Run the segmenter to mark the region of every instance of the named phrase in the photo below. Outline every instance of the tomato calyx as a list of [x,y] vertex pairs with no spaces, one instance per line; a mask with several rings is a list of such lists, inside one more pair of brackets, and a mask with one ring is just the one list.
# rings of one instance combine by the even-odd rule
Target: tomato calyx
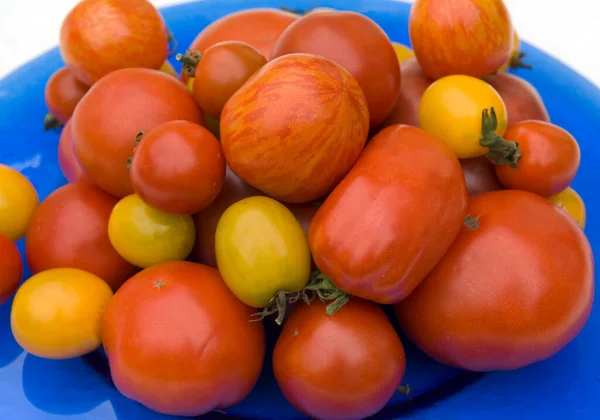
[[43,130],[46,131],[61,128],[63,125],[55,116],[50,113],[49,113],[44,117]]
[[127,162],[127,168],[130,169],[132,164],[133,158],[133,153],[134,155],[137,148],[137,147],[145,134],[145,132],[141,131],[136,134],[136,135],[134,139],[134,145],[132,153],[132,156],[128,157]]
[[482,111],[482,134],[479,143],[482,147],[488,148],[490,151],[487,156],[495,165],[507,164],[514,168],[517,167],[519,161],[522,156],[522,153],[517,142],[510,142],[497,135],[495,131],[497,129],[498,123],[494,107],[489,110],[487,108]]
[[329,315],[333,315],[347,303],[350,299],[350,295],[337,287],[330,278],[317,269],[311,273],[310,281],[306,287],[305,286],[304,292],[311,292],[313,295],[313,300],[316,295],[323,302],[330,302],[326,308],[326,313]]
[[259,321],[272,315],[277,314],[275,321],[278,325],[282,325],[283,321],[285,317],[286,309],[288,303],[292,304],[300,300],[309,305],[314,300],[314,296],[310,296],[303,291],[290,292],[284,291],[279,291],[273,296],[262,310],[251,315],[256,319],[251,319],[251,321]]
[[410,385],[408,384],[404,385],[400,385],[397,389],[397,392],[401,393],[405,395],[409,395],[411,391]]
[[511,58],[509,62],[509,67],[511,70],[515,70],[519,68],[529,69],[529,70],[533,69],[533,66],[524,62],[523,59],[525,58],[526,54],[525,52],[520,51],[520,52]]
[[186,55],[180,54],[175,55],[176,60],[182,63],[182,72],[190,77],[194,77],[197,66],[200,61],[202,54],[198,51],[191,50],[187,50]]
[[479,221],[479,217],[473,217],[469,215],[465,216],[463,224],[468,228],[471,230],[475,230],[478,229],[480,225]]

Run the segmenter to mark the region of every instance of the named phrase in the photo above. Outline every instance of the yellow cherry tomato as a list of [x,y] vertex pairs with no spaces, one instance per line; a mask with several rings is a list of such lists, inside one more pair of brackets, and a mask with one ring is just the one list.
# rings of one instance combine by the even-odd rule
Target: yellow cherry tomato
[[287,207],[275,200],[267,197],[258,196],[244,199],[230,206],[221,217],[217,226],[215,240],[216,257],[218,268],[225,282],[232,292],[243,302],[252,307],[264,308],[278,292],[291,292],[303,290],[310,278],[311,258],[306,236],[299,222]]
[[422,96],[419,107],[419,123],[421,128],[445,142],[460,159],[477,157],[487,154],[489,150],[479,144],[482,133],[482,114],[484,110],[494,108],[497,119],[497,127],[493,131],[499,136],[503,135],[507,127],[507,113],[505,104],[496,90],[484,81],[476,78],[464,75],[452,75],[437,80],[429,86]]
[[11,310],[11,326],[14,337],[20,346],[35,356],[51,359],[64,359],[81,356],[98,348],[101,343],[101,325],[104,311],[113,295],[109,286],[100,278],[83,270],[68,268],[57,268],[38,273],[23,283],[16,293]]
[[402,44],[396,42],[392,42],[393,47],[399,61],[401,63],[415,56],[413,50],[409,48],[409,47]]
[[168,61],[166,61],[161,65],[162,66],[158,69],[162,72],[175,77],[178,77],[177,73],[175,69],[172,64]]
[[579,224],[582,229],[585,228],[586,222],[586,209],[584,201],[576,191],[570,187],[559,193],[547,198],[552,202],[561,208],[572,217]]
[[126,260],[132,264],[142,268],[146,268],[162,262],[184,260],[192,250],[195,240],[195,227],[191,215],[170,214],[148,206],[139,196],[133,194],[121,199],[113,209],[109,220],[108,231],[110,242],[118,253]]
[[17,241],[24,236],[29,222],[34,212],[39,204],[39,200],[37,192],[29,180],[19,172],[5,165],[0,164],[0,233],[2,233],[14,241]]

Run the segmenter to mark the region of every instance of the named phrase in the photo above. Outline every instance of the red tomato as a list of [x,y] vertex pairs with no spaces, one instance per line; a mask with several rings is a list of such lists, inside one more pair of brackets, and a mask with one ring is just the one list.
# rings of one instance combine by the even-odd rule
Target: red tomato
[[126,161],[132,154],[136,135],[141,131],[147,132],[152,128],[164,122],[175,120],[184,120],[202,124],[204,120],[202,111],[198,107],[192,95],[180,81],[157,70],[136,68],[119,70],[110,74],[94,85],[78,105],[73,116],[72,132],[76,154],[86,172],[92,181],[106,191],[117,197],[123,197],[133,193]]
[[326,314],[325,305],[318,300],[309,305],[298,304],[287,320],[275,346],[273,357],[273,370],[278,384],[287,400],[298,410],[311,418],[348,420],[366,418],[380,411],[392,397],[400,385],[405,371],[406,362],[404,350],[401,342],[383,310],[375,304],[358,299],[353,299],[332,316]]
[[376,126],[383,122],[393,109],[399,94],[401,79],[401,75],[397,57],[394,48],[386,34],[373,20],[359,13],[343,11],[344,12],[317,13],[308,15],[290,25],[281,36],[273,51],[273,58],[292,53],[309,53],[330,59],[348,70],[357,80],[365,95],[368,104],[371,126]]
[[410,39],[415,54],[424,72],[433,79],[456,74],[462,74],[480,78],[487,76],[497,71],[510,59],[513,43],[513,28],[510,16],[503,0],[416,0],[412,6],[409,22]]
[[358,83],[344,68],[325,58],[304,54],[291,54],[272,61],[265,65],[229,99],[223,111],[220,126],[221,141],[227,162],[231,169],[246,182],[278,200],[288,202],[308,202],[321,197],[333,189],[351,168],[362,151],[366,141],[369,127],[367,103]]
[[522,122],[509,126],[504,136],[506,140],[518,143],[522,155],[515,169],[509,165],[496,165],[496,172],[499,180],[506,188],[527,190],[545,196],[550,196],[564,190],[572,183],[578,170],[580,161],[580,150],[576,141],[570,133],[558,126],[546,122],[530,120]]
[[314,217],[309,230],[309,243],[316,266],[342,290],[353,295],[380,303],[395,303],[406,297],[437,263],[447,250],[460,230],[467,209],[467,194],[464,178],[458,161],[448,146],[421,129],[409,126],[395,125],[384,129],[372,139],[351,171],[327,198]]
[[63,174],[69,183],[73,183],[77,182],[84,183],[91,183],[91,181],[83,169],[75,154],[71,129],[71,121],[69,120],[64,127],[61,133],[58,146],[58,160],[59,166]]
[[55,72],[48,81],[45,88],[45,101],[50,113],[45,122],[45,128],[51,128],[52,125],[65,124],[71,117],[76,106],[88,90],[89,86],[79,81],[67,67],[63,67]]
[[515,75],[507,73],[499,73],[486,79],[486,80],[501,96],[506,106],[509,126],[510,125],[527,120],[537,120],[549,122],[551,121],[543,101],[538,92],[532,85],[525,80]]
[[229,290],[216,269],[189,262],[167,262],[150,267],[128,280],[115,295],[105,312],[102,329],[102,341],[108,357],[112,379],[118,390],[126,396],[160,413],[185,416],[195,416],[236,404],[247,396],[257,381],[261,371],[265,353],[265,336],[262,322],[249,322],[254,311],[240,302]]
[[111,212],[118,200],[94,186],[76,183],[64,186],[56,190],[45,199],[35,212],[29,224],[26,236],[26,256],[30,269],[35,273],[54,268],[75,268],[90,272],[104,280],[114,291],[127,279],[136,272],[136,268],[124,260],[111,245],[108,235],[108,223]]
[[474,371],[484,371],[516,369],[551,357],[573,339],[583,327],[590,313],[594,294],[594,268],[592,250],[582,230],[570,216],[544,198],[525,191],[507,190],[481,194],[471,199],[468,214],[478,220],[479,227],[473,230],[464,226],[455,242],[433,271],[409,297],[396,306],[399,323],[411,340],[428,355],[445,364]]
[[20,254],[16,245],[5,235],[1,233],[0,234],[0,305],[7,301],[15,292],[20,284],[23,268]]
[[495,165],[486,157],[481,157],[458,160],[461,165],[466,183],[467,189],[469,195],[474,195],[486,192],[503,189],[496,175]]
[[225,161],[219,141],[205,128],[197,124],[186,121],[170,121],[157,126],[141,137],[141,141],[137,146],[131,163],[130,176],[134,191],[149,205],[169,213],[190,214],[200,211],[206,207],[219,195],[225,175]]
[[64,61],[77,78],[90,85],[109,73],[123,68],[140,67],[159,69],[168,56],[168,37],[163,18],[153,5],[146,0],[84,0],[77,4],[68,14],[62,24],[60,35],[60,51]]

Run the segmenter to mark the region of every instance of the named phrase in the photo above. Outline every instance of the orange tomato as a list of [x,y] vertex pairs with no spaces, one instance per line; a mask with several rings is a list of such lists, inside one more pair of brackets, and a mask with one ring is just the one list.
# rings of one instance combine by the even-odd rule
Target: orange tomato
[[57,125],[57,122],[64,125],[71,117],[76,106],[88,90],[89,86],[83,83],[76,78],[69,68],[63,67],[55,72],[47,82],[44,93],[45,101],[50,113],[46,118],[45,124],[45,128],[51,128],[50,124]]

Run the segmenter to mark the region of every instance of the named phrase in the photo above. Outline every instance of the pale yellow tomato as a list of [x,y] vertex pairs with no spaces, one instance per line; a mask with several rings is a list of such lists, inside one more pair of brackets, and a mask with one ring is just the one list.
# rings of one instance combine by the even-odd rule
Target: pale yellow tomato
[[109,286],[100,278],[83,270],[68,268],[57,268],[38,273],[23,283],[16,293],[11,310],[11,326],[14,337],[18,344],[29,353],[39,357],[51,359],[63,359],[81,356],[98,348],[101,343],[101,323],[104,311],[113,295]]
[[161,65],[162,66],[158,69],[162,72],[175,77],[178,77],[177,73],[175,69],[172,64],[168,61],[166,61]]
[[396,42],[392,42],[393,47],[397,57],[400,63],[401,63],[415,56],[414,53],[411,48],[402,44]]
[[573,188],[569,187],[568,188],[559,193],[547,198],[561,208],[571,216],[579,224],[582,229],[585,228],[586,222],[586,209],[584,201],[578,193]]
[[34,187],[28,179],[19,172],[6,165],[0,164],[0,233],[2,233],[14,241],[21,239],[25,234],[29,222],[39,203],[38,195]]
[[484,81],[470,76],[462,75],[454,75],[441,78],[431,84],[423,94],[419,107],[419,123],[421,128],[435,136],[447,144],[460,159],[482,156],[488,153],[489,149],[480,145],[480,140],[482,136],[482,114],[484,110],[494,108],[497,119],[497,127],[493,131],[499,136],[503,135],[507,127],[507,113],[505,104],[496,90]]
[[179,214],[170,214],[148,206],[139,196],[133,194],[121,199],[113,209],[109,220],[108,231],[110,242],[118,253],[126,260],[132,264],[142,268],[146,268],[159,263],[170,261],[184,260],[192,250],[195,240],[195,226],[191,216]]

